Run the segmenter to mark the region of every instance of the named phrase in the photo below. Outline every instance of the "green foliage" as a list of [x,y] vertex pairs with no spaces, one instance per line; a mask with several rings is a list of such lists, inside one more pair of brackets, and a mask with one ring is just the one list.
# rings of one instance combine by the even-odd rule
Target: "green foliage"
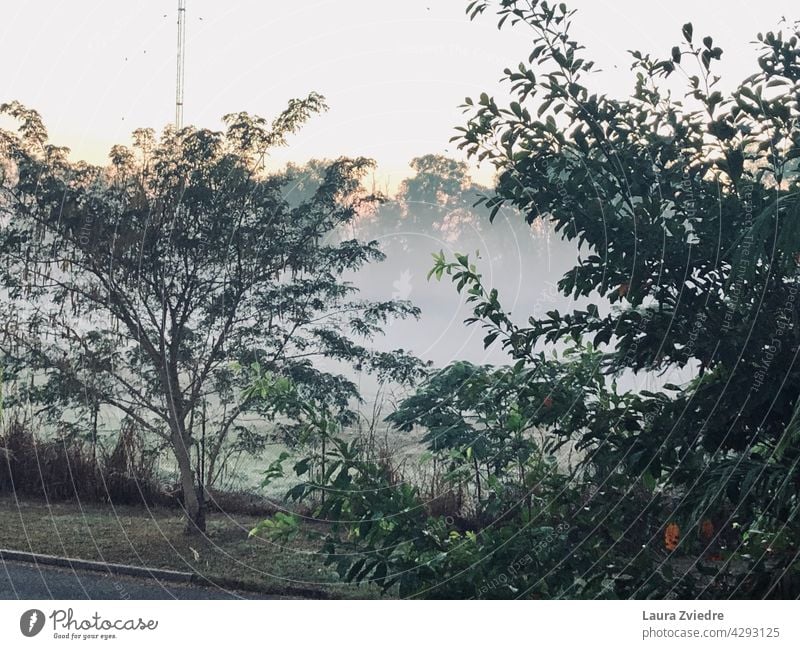
[[[330,438],[329,466],[322,482],[311,478],[289,491],[289,497],[304,501],[324,493],[313,514],[331,525],[322,551],[344,581],[373,583],[401,597],[502,599],[516,597],[550,598],[647,596],[675,584],[668,566],[651,571],[657,560],[666,561],[663,552],[648,534],[658,526],[656,500],[640,492],[633,492],[620,474],[605,483],[604,489],[591,494],[586,483],[571,481],[546,462],[531,463],[526,474],[530,494],[525,504],[490,482],[494,491],[484,494],[483,507],[496,506],[493,523],[485,526],[448,516],[431,516],[418,487],[408,482],[395,480],[385,467],[366,459],[358,444],[334,436]],[[297,466],[298,477],[308,478],[307,462]],[[624,522],[636,520],[635,530]]]
[[[455,140],[471,155],[489,159],[501,175],[496,194],[485,199],[493,211],[510,202],[533,219],[544,215],[566,239],[576,240],[587,250],[580,261],[558,284],[565,296],[601,296],[614,307],[602,316],[594,309],[566,314],[552,313],[521,333],[520,346],[531,350],[538,340],[555,341],[566,335],[592,336],[595,343],[618,339],[608,360],[609,372],[625,368],[661,371],[671,366],[700,363],[704,368],[735,365],[750,326],[763,333],[747,341],[744,359],[755,364],[762,356],[774,323],[796,287],[796,253],[800,247],[795,231],[797,175],[790,169],[800,154],[797,144],[797,99],[790,89],[798,75],[796,46],[771,33],[763,38],[759,70],[728,97],[713,89],[718,81],[709,71],[710,61],[722,55],[708,37],[702,49],[685,42],[684,48],[701,63],[696,74],[690,74],[687,100],[676,100],[658,84],[659,77],[670,73],[676,64],[633,52],[634,96],[621,100],[593,93],[584,80],[594,64],[582,57],[582,47],[568,36],[571,12],[545,3],[504,2],[497,5],[501,17],[528,24],[536,33],[530,64],[505,73],[514,100],[504,109],[487,96],[466,105],[472,116]],[[490,3],[480,2],[472,8],[483,11]],[[720,328],[734,334],[718,338]]]
[[443,203],[457,203],[463,199],[462,194],[471,187],[466,163],[439,155],[428,154],[420,157],[414,158],[410,163],[411,168],[416,172],[415,176],[404,181],[401,191],[401,195],[406,201],[435,205]]
[[249,537],[264,535],[278,543],[289,543],[299,536],[301,532],[299,518],[294,514],[283,512],[277,512],[272,518],[266,519],[258,523],[249,533]]
[[[579,244],[579,261],[558,283],[564,296],[591,298],[589,305],[517,324],[503,308],[498,289],[487,287],[468,255],[435,255],[430,277],[450,277],[474,310],[468,321],[485,328],[484,345],[499,343],[512,359],[512,367],[480,367],[459,361],[433,375],[388,418],[401,430],[421,429],[429,452],[451,487],[473,484],[467,509],[449,523],[430,514],[421,490],[385,466],[365,459],[356,442],[329,435],[327,470],[289,493],[299,499],[325,492],[318,512],[332,523],[327,556],[344,578],[398,588],[401,596],[568,597],[773,596],[793,590],[797,574],[798,398],[800,382],[793,360],[800,343],[798,293],[798,103],[795,88],[800,79],[799,29],[761,35],[758,68],[733,91],[723,95],[711,70],[723,52],[708,35],[697,44],[691,23],[682,27],[683,40],[664,60],[632,51],[634,87],[630,98],[618,99],[591,90],[587,79],[595,65],[569,33],[573,13],[562,3],[475,0],[467,8],[473,19],[494,5],[500,26],[523,24],[535,34],[529,61],[505,72],[511,98],[505,106],[486,94],[466,101],[467,123],[454,139],[471,157],[490,162],[498,171],[498,188],[482,199],[492,219],[505,204],[520,210],[529,222],[545,218],[563,238]],[[660,392],[618,392],[614,379],[624,372],[660,372],[688,366],[697,372],[687,386],[664,385]],[[566,473],[552,455],[569,442],[581,452],[578,470]],[[687,79],[686,97],[676,100],[661,81],[679,70]],[[563,347],[562,359],[541,353],[542,344]]]
[[[798,175],[800,106],[794,89],[800,78],[799,25],[787,25],[787,32],[759,34],[757,68],[730,93],[721,92],[712,65],[724,54],[709,35],[696,44],[691,23],[682,28],[683,39],[666,60],[631,51],[634,88],[630,98],[618,99],[595,92],[589,85],[593,64],[569,33],[573,13],[562,5],[506,1],[470,3],[473,18],[494,4],[502,23],[524,23],[534,31],[534,48],[527,62],[505,72],[511,99],[506,107],[486,95],[465,104],[470,119],[454,140],[471,156],[490,161],[500,174],[497,191],[483,200],[493,211],[509,203],[533,219],[546,218],[563,237],[580,244],[580,260],[558,283],[564,296],[587,296],[599,302],[567,313],[554,312],[516,328],[501,310],[496,292],[484,289],[473,268],[437,258],[436,275],[451,272],[460,289],[467,286],[476,317],[517,358],[531,363],[537,343],[588,339],[604,350],[603,371],[613,376],[625,371],[663,372],[684,365],[698,370],[688,386],[666,386],[663,393],[636,396],[639,421],[631,422],[628,434],[604,436],[590,429],[600,456],[592,454],[595,467],[619,465],[678,496],[676,517],[691,528],[705,515],[720,518],[727,529],[747,530],[768,521],[770,530],[794,529],[799,450],[794,432],[800,380],[793,362],[800,339],[798,303]],[[789,553],[753,564],[753,571],[789,569],[799,537],[779,534],[791,544]],[[678,71],[688,80],[685,97],[677,100],[660,80]],[[733,534],[727,566],[753,559]]]
[[226,116],[224,131],[195,128],[166,129],[159,138],[148,128],[133,132],[134,147],[114,146],[106,169],[68,161],[66,150],[51,146],[39,115],[15,102],[0,106],[0,112],[17,120],[17,131],[0,130],[0,190],[3,308],[8,317],[2,361],[10,379],[24,371],[45,379],[17,383],[15,399],[40,404],[41,412],[55,421],[67,407],[96,412],[100,406],[116,409],[171,445],[181,471],[184,493],[195,488],[190,454],[201,427],[208,432],[206,477],[213,480],[229,450],[257,450],[266,440],[242,416],[247,413],[268,417],[274,407],[257,393],[241,398],[252,377],[236,369],[254,364],[286,378],[345,417],[358,397],[357,386],[341,373],[320,370],[313,359],[327,358],[389,380],[409,381],[419,369],[419,362],[403,351],[375,352],[368,346],[389,318],[415,317],[420,312],[407,301],[363,301],[343,276],[384,257],[376,242],[332,236],[376,201],[361,185],[373,162],[364,158],[334,160],[321,171],[314,189],[293,205],[283,197],[293,174],[265,174],[264,156],[326,105],[320,96],[313,94],[294,101],[273,122],[241,112]]
[[[613,402],[599,381],[596,394],[564,393],[565,377],[578,378],[597,363],[597,352],[590,349],[565,353],[566,361],[542,359],[537,372],[527,368],[487,368],[458,363],[432,375],[415,394],[403,401],[388,419],[401,430],[422,425],[432,456],[442,467],[444,483],[454,488],[475,481],[471,514],[438,515],[420,488],[384,461],[374,461],[358,438],[348,440],[317,405],[303,401],[304,422],[317,445],[314,452],[298,461],[293,469],[301,482],[289,490],[286,498],[311,505],[314,517],[329,524],[322,552],[343,580],[373,583],[402,597],[622,597],[638,593],[645,596],[676,585],[667,566],[655,570],[656,561],[666,561],[658,534],[662,526],[663,497],[642,482],[631,484],[620,470],[601,477],[561,472],[551,453],[572,435],[556,425],[576,409],[575,398],[585,401],[584,413],[599,412]],[[270,519],[256,530],[278,541],[290,526]],[[290,387],[287,408],[297,395]],[[584,414],[587,422],[600,417]]]

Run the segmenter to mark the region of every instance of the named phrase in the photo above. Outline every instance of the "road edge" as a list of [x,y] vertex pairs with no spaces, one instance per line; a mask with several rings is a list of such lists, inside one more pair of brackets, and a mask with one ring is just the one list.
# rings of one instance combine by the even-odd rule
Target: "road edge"
[[193,581],[194,573],[121,564],[95,561],[4,549],[0,548],[0,561],[14,561],[82,570],[88,571],[155,579],[161,581],[167,581],[189,583]]
[[118,575],[128,576],[195,585],[207,588],[227,589],[271,595],[279,595],[310,599],[331,599],[330,593],[319,589],[291,586],[280,588],[265,588],[247,581],[223,577],[210,576],[197,573],[105,562],[95,561],[13,550],[0,548],[0,561],[11,561]]

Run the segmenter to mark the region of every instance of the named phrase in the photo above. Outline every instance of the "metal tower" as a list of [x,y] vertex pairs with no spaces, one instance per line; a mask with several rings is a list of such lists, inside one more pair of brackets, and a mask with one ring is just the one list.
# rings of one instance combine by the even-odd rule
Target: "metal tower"
[[178,26],[177,49],[177,68],[175,125],[177,129],[182,128],[183,122],[184,82],[185,43],[185,24],[186,0],[178,0]]

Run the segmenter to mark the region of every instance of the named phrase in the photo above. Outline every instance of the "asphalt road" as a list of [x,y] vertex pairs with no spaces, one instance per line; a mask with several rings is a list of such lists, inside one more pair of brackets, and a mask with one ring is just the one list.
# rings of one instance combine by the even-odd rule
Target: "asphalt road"
[[129,599],[133,600],[198,599],[263,599],[260,595],[253,593],[244,593],[171,582],[160,582],[154,579],[143,579],[97,572],[77,571],[62,568],[7,561],[0,561],[0,600],[19,599],[108,600]]

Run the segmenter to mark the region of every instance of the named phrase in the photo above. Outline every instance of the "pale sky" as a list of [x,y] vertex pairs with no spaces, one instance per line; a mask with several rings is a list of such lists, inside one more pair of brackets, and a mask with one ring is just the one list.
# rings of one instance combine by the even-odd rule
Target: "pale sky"
[[[187,0],[187,42],[185,123],[219,129],[221,115],[242,109],[272,118],[289,100],[313,90],[325,95],[332,110],[312,120],[285,150],[273,153],[274,162],[344,155],[364,155],[378,160],[381,182],[395,183],[410,173],[406,163],[413,157],[431,152],[457,154],[448,141],[464,118],[457,107],[467,95],[496,92],[503,69],[527,58],[531,38],[525,27],[496,29],[496,17],[488,13],[471,23],[465,15],[466,0],[297,0],[290,2],[243,0]],[[113,1],[105,0],[0,0],[0,102],[15,99],[42,112],[54,143],[71,147],[75,157],[102,164],[112,143],[127,142],[132,129],[147,126],[159,129],[174,119],[176,60],[176,0]],[[597,90],[628,94],[631,87],[627,49],[638,49],[665,56],[679,40],[681,24],[692,21],[698,38],[710,33],[725,51],[719,69],[730,83],[754,70],[752,40],[756,32],[773,29],[781,16],[799,17],[793,1],[695,0],[573,0],[568,6],[578,9],[573,32],[604,71],[595,79]]]

